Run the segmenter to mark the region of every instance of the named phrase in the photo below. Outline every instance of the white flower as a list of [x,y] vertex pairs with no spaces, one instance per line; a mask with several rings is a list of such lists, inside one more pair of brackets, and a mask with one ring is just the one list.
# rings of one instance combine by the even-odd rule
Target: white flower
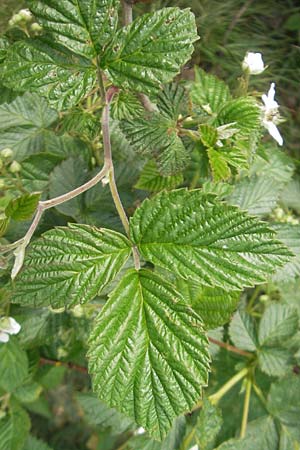
[[141,435],[145,433],[145,429],[143,427],[139,427],[139,428],[135,430],[134,435]]
[[269,90],[267,95],[265,94],[262,95],[262,98],[264,105],[262,108],[263,110],[263,117],[262,121],[263,125],[268,131],[271,136],[275,139],[280,146],[284,145],[283,144],[283,139],[276,125],[280,122],[279,108],[279,104],[275,100],[275,83],[271,83],[271,86]]
[[262,73],[265,69],[265,68],[261,53],[247,52],[242,64],[242,67],[245,72],[247,72],[252,75],[256,75]]
[[30,21],[32,17],[32,15],[29,9],[21,9],[18,13],[22,18],[22,19],[26,21]]
[[0,342],[5,343],[9,341],[9,336],[11,335],[18,334],[21,328],[20,324],[14,319],[11,317],[2,317],[0,320]]

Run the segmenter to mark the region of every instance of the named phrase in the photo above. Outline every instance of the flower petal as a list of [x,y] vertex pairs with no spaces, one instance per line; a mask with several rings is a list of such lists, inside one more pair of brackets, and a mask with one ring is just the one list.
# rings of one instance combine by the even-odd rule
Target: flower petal
[[0,331],[0,342],[5,343],[7,343],[9,340],[9,335],[4,332]]
[[264,125],[267,129],[269,133],[277,142],[281,147],[283,144],[283,139],[276,125],[271,121],[264,121]]

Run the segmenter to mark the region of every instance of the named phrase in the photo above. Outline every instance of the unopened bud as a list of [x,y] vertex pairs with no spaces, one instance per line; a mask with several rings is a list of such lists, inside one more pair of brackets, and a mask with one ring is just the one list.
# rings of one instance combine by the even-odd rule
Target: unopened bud
[[0,152],[0,153],[3,158],[7,158],[8,160],[8,158],[12,157],[13,153],[13,152],[10,148],[6,148],[4,149]]
[[21,168],[21,166],[17,161],[13,161],[9,168],[10,172],[12,173],[16,173],[20,172]]
[[30,11],[28,10],[30,9],[21,9],[18,14],[20,17],[21,15],[22,20],[26,21],[27,22],[31,20],[32,19],[32,15]]
[[30,27],[31,31],[35,32],[39,32],[42,31],[42,27],[36,22],[35,22],[33,23],[32,23]]

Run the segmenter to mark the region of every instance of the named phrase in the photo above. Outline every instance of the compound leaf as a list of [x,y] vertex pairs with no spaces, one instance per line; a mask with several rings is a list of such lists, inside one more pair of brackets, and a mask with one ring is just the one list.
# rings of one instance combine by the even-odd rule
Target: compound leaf
[[119,0],[63,0],[47,0],[39,1],[33,0],[30,2],[31,10],[42,26],[44,30],[51,32],[57,42],[63,45],[75,53],[80,54],[86,57],[93,57],[97,54],[103,52],[105,46],[110,39],[116,29],[118,21],[118,12]]
[[162,84],[171,81],[179,71],[182,65],[188,61],[193,51],[193,43],[198,39],[194,15],[187,9],[182,10],[176,8],[164,8],[153,13],[149,13],[135,19],[133,23],[119,30],[106,50],[100,63],[102,67],[115,85],[147,93],[157,92]]
[[148,270],[130,270],[124,276],[99,315],[90,339],[89,366],[93,379],[94,388],[101,399],[135,420],[138,425],[144,427],[152,437],[161,440],[165,437],[175,417],[192,408],[199,399],[201,387],[207,383],[209,365],[208,344],[200,317],[187,306],[179,293],[167,282],[156,274]]
[[188,191],[184,188],[170,193],[162,192],[152,199],[145,200],[140,208],[136,210],[131,222],[131,236],[134,243],[138,246],[143,257],[154,264],[167,269],[185,279],[190,278],[205,286],[220,287],[224,289],[237,290],[244,286],[250,286],[264,281],[267,275],[289,260],[290,253],[284,245],[273,239],[272,231],[263,223],[241,211],[237,208],[220,202],[212,195],[205,195],[199,190]]
[[23,305],[45,306],[50,305],[56,307],[71,306],[92,300],[103,287],[116,276],[129,257],[131,250],[130,244],[126,237],[114,231],[82,225],[69,224],[69,227],[59,227],[48,232],[32,244],[31,249],[25,260],[24,268],[17,279],[13,300]]

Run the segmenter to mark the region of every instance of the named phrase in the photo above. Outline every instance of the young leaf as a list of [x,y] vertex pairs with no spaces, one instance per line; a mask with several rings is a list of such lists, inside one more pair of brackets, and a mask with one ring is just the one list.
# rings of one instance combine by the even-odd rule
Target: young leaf
[[158,192],[162,190],[170,190],[174,188],[183,183],[183,175],[181,174],[165,176],[160,175],[155,162],[156,161],[150,160],[143,168],[138,181],[135,186],[135,188],[152,192]]
[[147,270],[136,271],[132,270],[127,272],[114,291],[98,317],[95,328],[90,338],[89,366],[93,379],[94,388],[101,399],[135,420],[137,424],[145,428],[153,438],[161,440],[165,437],[176,416],[191,409],[199,399],[202,386],[207,383],[209,365],[208,344],[200,317],[187,306],[178,292],[168,283],[154,273]]
[[158,11],[146,14],[135,19],[133,23],[119,30],[105,51],[100,63],[115,86],[120,86],[147,93],[157,92],[162,84],[171,81],[179,71],[182,65],[188,61],[193,51],[193,43],[198,39],[194,15],[187,9],[182,10],[176,8],[164,8]]
[[260,346],[277,346],[291,338],[296,332],[298,328],[298,316],[295,310],[285,305],[279,304],[271,304],[265,311],[260,322],[258,334],[259,342]]
[[131,251],[131,246],[125,236],[110,230],[99,229],[85,225],[70,224],[69,227],[56,228],[46,233],[31,245],[31,249],[25,260],[24,268],[16,281],[16,288],[12,300],[23,305],[45,306],[50,305],[54,307],[71,306],[92,300],[105,285],[115,277],[127,260]]
[[39,201],[40,197],[40,193],[34,193],[30,194],[25,194],[10,201],[10,202],[6,208],[5,211],[6,216],[11,218],[17,221],[22,221],[31,218],[31,217],[35,211]]
[[192,85],[190,93],[192,102],[202,107],[209,108],[212,113],[216,113],[222,106],[225,103],[231,99],[229,89],[225,83],[213,75],[205,73],[203,70],[196,68],[195,73],[195,81]]
[[106,45],[113,35],[116,29],[118,21],[118,12],[119,0],[63,0],[31,0],[30,4],[31,10],[42,26],[44,30],[51,32],[57,42],[63,45],[75,53],[90,58],[102,53]]
[[131,236],[134,243],[138,246],[143,257],[154,264],[167,269],[185,279],[191,278],[203,285],[235,290],[264,281],[266,276],[289,259],[290,253],[284,245],[273,239],[272,231],[263,223],[234,207],[221,203],[212,195],[203,195],[200,190],[187,191],[183,189],[168,193],[162,192],[150,200],[145,200],[140,208],[136,210],[131,222]]
[[64,47],[41,39],[37,39],[29,41],[16,43],[10,47],[3,68],[3,82],[9,87],[15,88],[17,84],[20,91],[36,91],[48,98],[49,102],[60,110],[69,108],[77,104],[92,88],[96,79],[96,74],[95,67],[90,62],[83,58],[72,53]]

